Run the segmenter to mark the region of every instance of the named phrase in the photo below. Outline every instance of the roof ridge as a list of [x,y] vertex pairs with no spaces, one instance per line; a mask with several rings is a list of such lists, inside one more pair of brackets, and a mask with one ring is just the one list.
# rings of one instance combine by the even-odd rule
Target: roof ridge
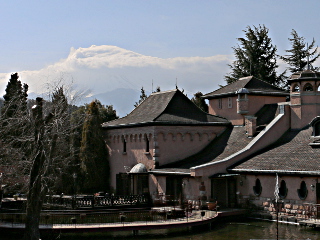
[[[266,81],[258,78],[254,76],[249,76],[253,78],[251,79],[254,79],[265,83],[271,86],[276,88],[285,92],[284,90]],[[248,81],[245,86],[250,82],[251,81]]]
[[179,90],[177,89],[173,89],[171,90],[156,92],[154,92],[149,95],[151,96],[152,95],[161,94],[169,92],[173,92]]

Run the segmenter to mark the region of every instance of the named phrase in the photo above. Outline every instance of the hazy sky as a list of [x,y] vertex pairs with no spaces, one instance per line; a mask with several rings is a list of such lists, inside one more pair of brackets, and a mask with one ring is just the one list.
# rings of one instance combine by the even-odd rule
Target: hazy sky
[[[232,57],[232,47],[237,44],[237,38],[245,36],[242,31],[248,26],[263,24],[269,29],[270,36],[277,47],[279,55],[290,47],[288,39],[293,28],[310,43],[313,37],[320,43],[320,33],[319,29],[320,21],[320,1],[279,0],[275,1],[253,0],[229,0],[199,0],[195,1],[187,0],[116,0],[84,1],[80,0],[30,1],[0,0],[0,27],[1,31],[0,44],[0,73],[40,70],[67,58],[71,49],[88,48],[92,45],[112,45],[144,55],[160,58],[193,57],[209,57],[219,55]],[[218,78],[222,79],[227,69],[223,69]]]

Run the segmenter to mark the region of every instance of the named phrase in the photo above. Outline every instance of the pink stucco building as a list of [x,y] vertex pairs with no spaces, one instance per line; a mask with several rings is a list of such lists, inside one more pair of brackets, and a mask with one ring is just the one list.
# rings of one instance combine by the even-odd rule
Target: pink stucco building
[[320,73],[310,70],[306,70],[292,75],[289,81],[291,92],[286,92],[254,77],[241,78],[236,82],[204,95],[209,102],[209,115],[203,112],[178,90],[156,93],[151,95],[126,117],[103,124],[106,140],[110,153],[111,181],[114,191],[120,194],[131,194],[149,193],[155,201],[161,196],[182,201],[189,200],[193,202],[212,199],[217,200],[220,206],[231,207],[245,205],[249,202],[267,208],[275,196],[276,175],[278,175],[280,197],[286,204],[288,211],[299,209],[305,202],[320,203],[320,185],[318,181],[320,173]]

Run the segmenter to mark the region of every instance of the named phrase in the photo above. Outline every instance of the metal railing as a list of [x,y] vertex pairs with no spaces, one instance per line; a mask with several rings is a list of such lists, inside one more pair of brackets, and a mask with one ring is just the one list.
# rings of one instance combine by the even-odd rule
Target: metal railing
[[[138,223],[142,223],[149,224],[157,222],[165,222],[197,220],[203,220],[209,217],[212,217],[217,213],[212,211],[203,211],[199,210],[195,211],[191,211],[179,209],[172,209],[168,210],[164,209],[158,209],[156,210],[142,210],[128,211],[106,212],[86,212],[70,213],[62,212],[42,212],[40,218],[40,225],[74,225],[78,224],[95,225],[129,224]],[[12,225],[20,225],[25,223],[26,217],[26,213],[0,213],[0,222]]]
[[105,196],[83,195],[72,196],[54,195],[46,196],[44,203],[46,207],[50,208],[74,209],[87,208],[106,207],[106,208],[110,207],[123,206],[138,206],[145,205],[147,206],[151,204],[151,198],[147,195],[127,195]]

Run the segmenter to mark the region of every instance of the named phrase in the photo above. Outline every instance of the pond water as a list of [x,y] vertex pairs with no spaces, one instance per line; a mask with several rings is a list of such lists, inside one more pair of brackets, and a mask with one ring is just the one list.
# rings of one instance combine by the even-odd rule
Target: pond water
[[[277,239],[277,225],[275,222],[248,220],[243,221],[226,222],[214,223],[210,230],[208,227],[198,227],[194,229],[155,230],[149,231],[139,231],[139,235],[133,237],[132,232],[102,233],[74,235],[61,235],[59,239],[77,239],[82,240],[95,239],[99,240],[114,239],[147,239],[158,240],[162,239],[181,240],[238,240],[270,239]],[[294,240],[306,239],[315,240],[320,238],[320,231],[318,231],[308,227],[301,227],[297,225],[279,224],[278,233],[278,239]]]
[[[112,239],[116,240],[131,239],[140,239],[163,240],[165,239],[176,240],[248,240],[277,239],[277,224],[274,222],[244,219],[244,220],[221,222],[216,222],[211,226],[210,230],[208,226],[203,226],[190,229],[153,230],[145,231],[139,231],[139,235],[133,236],[132,232],[116,232],[96,233],[74,234],[62,234],[58,236],[56,235],[42,236],[42,240],[52,240],[56,239],[63,240],[108,240]],[[278,239],[285,240],[283,239],[290,240],[313,240],[320,239],[320,231],[318,231],[308,227],[302,227],[295,225],[283,224],[279,223],[278,232]],[[0,240],[19,239],[17,236],[0,236]]]

